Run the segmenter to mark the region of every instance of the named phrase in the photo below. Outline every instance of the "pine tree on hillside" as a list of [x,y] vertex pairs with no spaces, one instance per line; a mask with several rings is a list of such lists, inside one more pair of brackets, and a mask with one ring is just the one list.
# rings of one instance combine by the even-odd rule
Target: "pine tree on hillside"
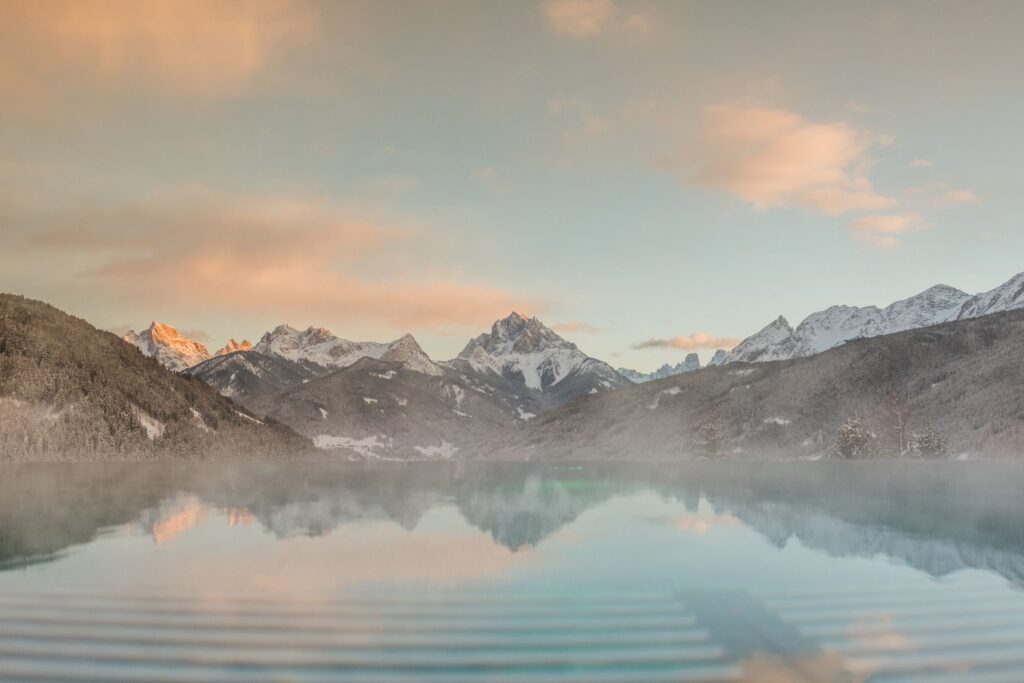
[[948,446],[948,438],[937,427],[934,421],[928,420],[921,431],[913,435],[913,452],[920,457],[927,458],[943,458],[948,457],[949,453]]
[[858,416],[854,416],[841,424],[837,431],[836,439],[833,446],[833,452],[836,457],[847,459],[858,459],[875,457],[878,452],[878,443],[877,436],[863,425]]

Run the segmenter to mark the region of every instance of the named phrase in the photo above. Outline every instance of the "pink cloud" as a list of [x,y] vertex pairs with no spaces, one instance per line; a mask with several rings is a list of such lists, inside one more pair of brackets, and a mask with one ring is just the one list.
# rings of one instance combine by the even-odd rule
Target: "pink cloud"
[[0,68],[0,91],[8,96],[49,97],[48,90],[77,87],[84,83],[108,89],[137,86],[189,95],[218,96],[247,85],[281,52],[311,40],[317,23],[307,3],[282,0],[253,0],[242,3],[207,2],[203,0],[177,0],[173,2],[140,2],[132,0],[102,0],[86,3],[64,0],[25,2],[16,0],[4,6],[6,28],[0,28],[0,64],[14,65],[10,70]]
[[946,205],[953,205],[971,203],[975,203],[979,201],[978,195],[974,191],[963,189],[951,190],[943,194],[940,201]]
[[78,269],[75,277],[101,289],[110,300],[139,303],[163,310],[274,314],[282,319],[373,321],[398,327],[436,330],[485,326],[514,308],[539,309],[540,305],[500,289],[409,269],[410,255],[421,251],[424,243],[419,228],[388,225],[365,218],[353,209],[315,198],[227,198],[196,191],[130,206],[74,211],[72,217],[49,218],[49,226],[26,239],[24,253],[39,252],[52,264],[61,257],[79,265],[83,255],[94,265]]
[[874,248],[885,250],[891,250],[901,245],[901,237],[907,233],[927,229],[928,225],[918,213],[913,212],[898,214],[869,215],[851,221],[848,226],[852,236]]
[[547,0],[543,6],[544,15],[551,26],[558,32],[580,39],[587,39],[602,34],[610,28],[619,10],[611,0]]
[[632,349],[639,350],[657,348],[670,348],[688,351],[695,351],[701,349],[730,349],[737,345],[741,340],[737,338],[727,337],[716,337],[703,332],[696,332],[686,336],[679,336],[666,339],[650,339],[633,345]]
[[585,322],[579,321],[568,321],[554,324],[550,327],[553,331],[561,333],[596,333],[600,331],[600,328]]
[[579,40],[587,40],[614,31],[626,32],[636,35],[648,34],[654,30],[655,22],[646,8],[625,12],[612,0],[546,0],[542,6],[545,18],[553,29],[558,32]]
[[867,152],[877,137],[842,122],[816,123],[787,110],[749,105],[719,105],[708,108],[700,140],[700,161],[690,180],[697,184],[725,191],[761,210],[779,207],[798,207],[828,215],[868,210],[875,211],[894,206],[895,200],[877,193],[866,174],[868,163]]

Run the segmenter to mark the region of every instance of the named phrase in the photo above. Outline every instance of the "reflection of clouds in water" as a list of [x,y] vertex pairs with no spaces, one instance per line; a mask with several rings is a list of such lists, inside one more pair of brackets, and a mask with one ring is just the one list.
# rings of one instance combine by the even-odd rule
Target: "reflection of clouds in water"
[[[338,525],[328,536],[315,537],[295,536],[272,543],[232,542],[232,553],[212,553],[179,546],[183,556],[164,585],[171,589],[175,583],[199,597],[215,598],[224,594],[260,594],[269,592],[296,595],[324,596],[335,591],[364,585],[420,583],[442,587],[456,583],[498,578],[518,568],[533,564],[537,558],[529,549],[514,551],[493,541],[490,535],[461,523],[453,508],[429,512],[424,526],[411,533],[392,522],[374,521]],[[211,525],[210,532],[233,536],[237,534],[230,511],[222,511],[225,526]]]
[[906,634],[898,630],[895,626],[895,615],[887,612],[882,612],[877,614],[858,617],[850,625],[846,633],[847,639],[858,648],[868,650],[901,651],[909,651],[914,649],[919,645]]
[[755,653],[743,663],[739,683],[863,683],[867,678],[862,674],[855,674],[848,671],[842,656],[836,653],[817,653],[806,655],[786,656],[764,653]]
[[224,511],[229,527],[243,526],[247,526],[252,524],[256,521],[254,515],[246,508],[226,508]]
[[704,535],[715,528],[731,528],[741,526],[739,519],[730,514],[710,513],[690,513],[672,516],[649,516],[644,518],[648,521],[656,524],[669,526],[678,531],[698,535]]
[[672,523],[674,528],[680,531],[695,533],[699,535],[705,534],[713,528],[734,527],[739,526],[739,520],[729,514],[717,514],[709,515],[688,514],[677,516]]

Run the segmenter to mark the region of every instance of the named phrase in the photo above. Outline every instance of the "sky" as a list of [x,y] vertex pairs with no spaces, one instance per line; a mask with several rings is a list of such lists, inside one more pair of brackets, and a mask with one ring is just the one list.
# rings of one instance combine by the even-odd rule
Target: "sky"
[[793,323],[832,304],[883,305],[942,282],[972,293],[993,288],[1024,268],[1024,201],[1020,190],[1024,111],[1024,2],[666,2],[625,0],[286,2],[280,0],[36,2],[1,0],[5,19],[0,24],[0,289],[48,301],[107,330],[139,329],[158,319],[216,348],[229,337],[253,339],[280,323],[322,326],[349,340],[389,340],[411,331],[434,359],[446,359],[512,309],[538,317],[588,353],[620,366],[649,370],[697,351],[704,360],[783,314]]

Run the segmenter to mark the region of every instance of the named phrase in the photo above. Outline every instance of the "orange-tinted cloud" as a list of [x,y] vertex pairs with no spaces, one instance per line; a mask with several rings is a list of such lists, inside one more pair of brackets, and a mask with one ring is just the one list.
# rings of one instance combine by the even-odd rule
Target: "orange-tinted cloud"
[[542,6],[545,17],[554,30],[579,40],[587,40],[612,31],[621,30],[637,34],[646,34],[653,30],[654,21],[646,10],[626,12],[612,0],[546,0]]
[[551,330],[561,333],[596,333],[601,331],[600,328],[582,321],[567,321],[551,325]]
[[610,28],[619,10],[612,0],[547,0],[543,6],[545,17],[555,30],[578,39],[587,39],[602,34]]
[[639,350],[657,348],[670,348],[688,351],[694,351],[700,349],[731,349],[739,343],[741,339],[729,337],[716,337],[703,332],[696,332],[688,336],[679,336],[667,339],[650,339],[633,345],[632,349]]
[[963,189],[956,189],[945,192],[939,200],[945,205],[955,205],[960,204],[975,203],[979,201],[978,195],[974,191]]
[[507,311],[525,305],[535,309],[539,306],[499,289],[430,274],[417,274],[406,267],[424,247],[425,236],[415,227],[385,225],[360,216],[356,211],[323,200],[283,198],[226,198],[195,191],[126,207],[74,211],[48,220],[49,226],[24,238],[24,254],[36,253],[50,259],[78,260],[85,253],[91,265],[78,269],[76,277],[100,288],[115,301],[134,301],[165,310],[246,313],[271,313],[288,320],[343,320],[383,322],[401,328],[437,329],[485,326]]
[[70,90],[141,88],[191,95],[219,95],[247,85],[279,54],[312,38],[316,22],[312,12],[305,3],[282,0],[250,0],[240,3],[209,0],[98,0],[91,2],[15,0],[5,3],[3,27],[0,31],[0,91],[5,99],[16,97],[42,100]]
[[901,244],[901,237],[907,233],[923,230],[929,227],[920,214],[913,212],[898,214],[882,214],[865,216],[849,222],[848,227],[853,237],[865,243],[874,248],[889,250],[896,248]]
[[720,105],[708,108],[700,141],[700,161],[690,180],[694,183],[728,192],[757,208],[798,207],[828,215],[836,215],[853,211],[880,210],[893,206],[895,201],[876,192],[866,174],[868,165],[867,152],[877,138],[842,122],[816,123],[787,110],[749,105]]

